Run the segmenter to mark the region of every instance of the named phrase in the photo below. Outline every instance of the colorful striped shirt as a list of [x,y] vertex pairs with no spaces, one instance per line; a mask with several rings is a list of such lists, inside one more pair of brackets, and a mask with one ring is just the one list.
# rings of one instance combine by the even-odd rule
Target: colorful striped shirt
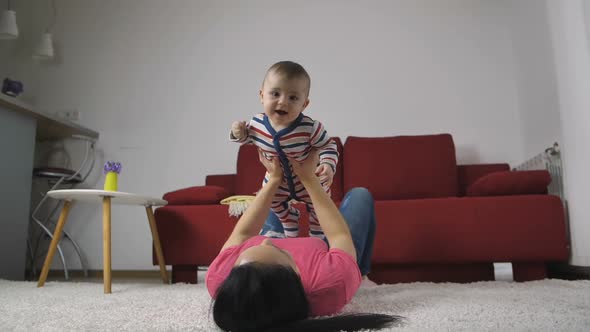
[[312,149],[315,148],[319,150],[320,164],[326,164],[330,166],[335,174],[338,158],[338,153],[336,144],[330,137],[324,127],[320,122],[302,114],[288,127],[278,131],[273,128],[268,118],[264,113],[254,115],[247,126],[248,135],[239,139],[235,139],[230,133],[230,140],[246,144],[249,143],[255,144],[267,157],[278,156],[283,169],[288,186],[288,190],[291,194],[291,198],[298,199],[296,192],[300,191],[301,184],[293,173],[287,157],[300,161],[304,161],[309,155]]

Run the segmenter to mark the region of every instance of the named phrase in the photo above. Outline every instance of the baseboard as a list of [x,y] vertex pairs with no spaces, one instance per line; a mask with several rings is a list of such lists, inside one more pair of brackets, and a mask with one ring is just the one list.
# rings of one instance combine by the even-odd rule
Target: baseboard
[[566,263],[552,263],[547,265],[547,269],[548,277],[551,278],[571,280],[590,280],[590,267],[580,266],[571,265]]
[[[111,277],[114,279],[161,279],[160,270],[111,270]],[[50,270],[48,274],[48,279],[57,279],[64,278],[64,270]],[[68,270],[69,278],[80,279],[85,278],[83,270]],[[88,270],[88,278],[103,278],[103,270]],[[167,271],[168,279],[171,280],[171,271]],[[28,272],[27,275],[31,275]]]
[[[552,263],[547,266],[548,277],[557,279],[574,280],[590,280],[590,267],[578,266],[572,265],[565,263]],[[113,270],[111,273],[112,278],[127,279],[159,279],[161,278],[159,270]],[[64,273],[63,270],[51,270],[48,274],[48,278],[53,279],[59,279],[64,277]],[[78,279],[85,278],[83,270],[70,270],[68,271],[70,278]],[[88,278],[103,278],[103,270],[88,270]],[[167,270],[168,279],[171,280],[171,271]],[[201,267],[198,271],[207,271],[206,267]],[[29,270],[26,275],[30,275]]]

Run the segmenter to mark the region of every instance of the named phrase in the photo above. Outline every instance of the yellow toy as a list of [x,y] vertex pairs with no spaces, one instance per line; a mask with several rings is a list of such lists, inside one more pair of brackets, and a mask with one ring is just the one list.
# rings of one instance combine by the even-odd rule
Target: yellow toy
[[238,217],[245,212],[251,202],[254,200],[255,196],[249,195],[234,195],[236,196],[231,196],[221,200],[220,204],[229,205],[229,215]]

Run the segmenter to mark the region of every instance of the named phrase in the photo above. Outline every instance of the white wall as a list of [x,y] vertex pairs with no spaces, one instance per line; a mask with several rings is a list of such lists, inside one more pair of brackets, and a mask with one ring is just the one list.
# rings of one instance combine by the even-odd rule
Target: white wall
[[12,41],[0,41],[0,80],[4,80],[7,76],[9,78],[14,79],[15,75],[14,72],[16,57],[14,54],[14,49],[17,44]]
[[[35,27],[31,23],[32,16],[31,15],[34,4],[31,0],[23,0],[21,1],[12,1],[11,7],[16,13],[16,19],[19,32],[18,38],[14,40],[0,40],[0,84],[6,77],[23,82],[24,86],[24,92],[18,97],[30,104],[35,103],[36,91],[37,87],[34,70],[34,62],[31,56],[33,47],[33,40],[40,35],[40,31],[34,31]],[[6,3],[2,2],[1,10],[5,10]]]
[[[297,2],[255,1],[90,1],[58,0],[58,20],[54,31],[59,54],[56,63],[33,66],[30,72],[39,88],[35,97],[38,107],[45,110],[78,109],[82,116],[80,123],[100,132],[100,160],[120,160],[124,166],[119,185],[120,190],[158,196],[176,188],[204,184],[205,174],[234,173],[237,146],[226,141],[229,125],[233,120],[246,119],[260,110],[257,94],[265,69],[275,61],[286,59],[298,61],[308,69],[312,77],[311,104],[306,113],[323,121],[331,136],[382,136],[450,132],[454,137],[460,163],[495,162],[518,163],[524,159],[519,109],[522,105],[518,83],[521,78],[515,61],[507,8],[504,2],[480,0],[412,1],[301,1]],[[113,269],[151,269],[151,241],[144,211],[140,208],[120,206],[113,209]],[[102,268],[101,214],[99,206],[81,204],[74,207],[67,228],[80,243],[93,270]],[[29,15],[29,26],[40,26],[48,10],[35,7]],[[97,171],[88,187],[100,187],[103,181]],[[77,268],[77,261],[69,254],[71,263]]]
[[510,23],[517,81],[519,105],[520,112],[524,154],[525,158],[530,158],[540,153],[555,142],[562,144],[561,137],[561,126],[553,50],[547,14],[546,2],[537,0],[522,0],[514,1],[510,0],[506,2]]
[[562,153],[564,164],[564,183],[565,195],[569,205],[570,226],[572,245],[572,253],[571,264],[590,267],[590,213],[588,209],[590,181],[588,174],[590,167],[590,93],[590,20],[590,3],[586,0],[565,0],[563,1],[547,1],[552,40],[554,47],[563,137]]

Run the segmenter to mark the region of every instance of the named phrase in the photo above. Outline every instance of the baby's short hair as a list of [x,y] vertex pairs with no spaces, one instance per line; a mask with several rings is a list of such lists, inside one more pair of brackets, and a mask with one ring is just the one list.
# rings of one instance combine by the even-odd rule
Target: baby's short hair
[[295,62],[291,61],[281,61],[274,64],[268,69],[266,74],[264,78],[263,85],[269,73],[275,73],[280,75],[284,75],[287,79],[302,78],[307,81],[307,92],[309,95],[311,81],[310,77],[306,70],[299,64]]

